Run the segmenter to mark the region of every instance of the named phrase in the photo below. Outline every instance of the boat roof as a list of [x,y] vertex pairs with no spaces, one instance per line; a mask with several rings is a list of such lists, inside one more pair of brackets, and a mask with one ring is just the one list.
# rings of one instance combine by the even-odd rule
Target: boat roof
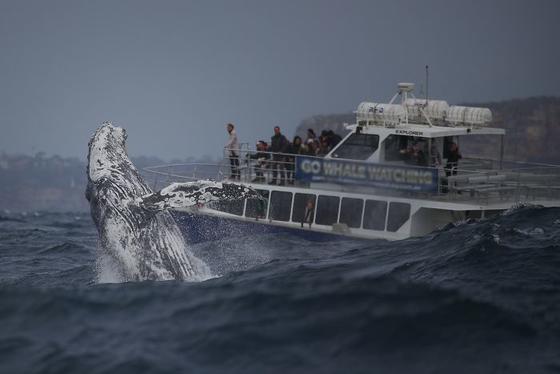
[[[449,105],[445,100],[419,99],[413,95],[414,83],[399,83],[397,92],[388,103],[372,102],[364,101],[359,104],[356,111],[356,125],[346,127],[353,131],[369,134],[377,134],[387,136],[392,134],[404,136],[431,138],[437,138],[453,136],[478,135],[505,135],[505,129],[488,127],[492,122],[492,112],[489,108]],[[401,97],[400,103],[396,102],[398,97]]]
[[[505,135],[505,129],[500,128],[484,127],[476,128],[478,127],[454,126],[430,126],[422,124],[407,123],[409,124],[403,124],[392,127],[376,126],[374,125],[360,126],[361,133],[368,134],[398,135],[428,138],[436,138],[452,136],[481,135]],[[347,129],[355,132],[358,127],[357,124],[347,126]]]

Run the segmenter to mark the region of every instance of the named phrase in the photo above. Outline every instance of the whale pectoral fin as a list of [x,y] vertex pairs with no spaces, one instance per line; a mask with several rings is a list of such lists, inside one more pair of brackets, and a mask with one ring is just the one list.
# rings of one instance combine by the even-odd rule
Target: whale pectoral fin
[[150,210],[163,210],[171,208],[186,208],[213,201],[226,200],[236,200],[248,198],[262,198],[258,192],[251,188],[243,185],[231,183],[223,183],[208,181],[197,181],[199,182],[178,183],[174,183],[157,192],[142,197],[139,202],[140,207]]

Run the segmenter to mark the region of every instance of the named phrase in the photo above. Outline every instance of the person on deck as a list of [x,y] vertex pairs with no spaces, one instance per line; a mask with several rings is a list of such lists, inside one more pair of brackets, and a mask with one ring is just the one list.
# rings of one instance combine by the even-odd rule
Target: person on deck
[[329,130],[328,129],[327,134],[329,141],[329,145],[330,149],[332,149],[342,141],[342,137],[331,130]]
[[322,157],[326,156],[330,151],[331,149],[329,145],[329,141],[327,137],[325,136],[321,136],[320,139],[320,143],[319,147],[317,151],[317,156]]
[[457,175],[458,162],[462,157],[462,156],[459,151],[458,145],[454,142],[450,144],[449,149],[447,160],[445,167],[445,172],[447,177],[451,176],[452,175]]
[[318,149],[319,145],[319,141],[313,129],[311,128],[310,127],[307,131],[307,137],[305,141],[305,143],[306,145],[311,143],[312,142],[314,144],[313,149]]
[[309,138],[304,146],[303,154],[310,156],[316,156],[318,148],[317,149],[316,144],[314,140]]
[[428,158],[424,150],[425,148],[425,143],[423,142],[418,142],[413,146],[414,152],[414,159],[417,166],[428,166]]
[[287,179],[289,184],[294,184],[294,175],[296,159],[296,155],[303,154],[304,151],[301,136],[295,136],[292,143],[288,145],[287,153],[290,154],[287,158],[286,171],[287,169]]
[[270,151],[277,154],[272,154],[272,181],[268,184],[277,184],[277,175],[280,171],[280,185],[285,185],[285,180],[284,165],[286,161],[285,155],[277,153],[286,153],[289,145],[289,142],[286,137],[282,134],[279,126],[274,126],[274,134],[271,139]]
[[256,149],[257,149],[256,153],[249,155],[250,159],[255,159],[254,165],[254,169],[256,177],[251,181],[256,183],[261,182],[265,182],[264,172],[266,168],[267,161],[270,155],[267,152],[267,148],[268,146],[266,142],[260,140],[256,145]]
[[416,166],[428,166],[428,161],[426,156],[423,150],[423,142],[416,142],[412,144],[409,143],[407,148],[400,151],[402,159],[408,164]]
[[433,141],[432,141],[430,150],[431,160],[430,165],[433,167],[438,167],[443,164],[442,163],[441,156],[438,150],[437,144]]
[[231,172],[230,179],[235,180],[240,180],[239,161],[239,144],[236,133],[235,127],[232,123],[228,123],[226,126],[227,131],[229,135],[228,141],[225,146],[226,153],[230,161]]
[[306,204],[304,211],[304,212],[301,223],[301,227],[304,227],[304,223],[308,223],[310,229],[312,224],[314,212],[314,201],[313,199],[309,199]]

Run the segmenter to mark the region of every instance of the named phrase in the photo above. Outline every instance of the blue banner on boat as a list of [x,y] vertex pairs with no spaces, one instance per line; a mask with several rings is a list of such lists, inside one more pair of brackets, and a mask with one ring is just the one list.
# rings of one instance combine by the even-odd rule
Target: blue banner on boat
[[359,162],[345,161],[333,159],[322,159],[310,157],[298,156],[296,159],[296,173],[295,178],[300,181],[313,182],[327,182],[349,184],[357,184],[385,188],[415,191],[436,192],[438,189],[438,170],[434,168],[413,167]]

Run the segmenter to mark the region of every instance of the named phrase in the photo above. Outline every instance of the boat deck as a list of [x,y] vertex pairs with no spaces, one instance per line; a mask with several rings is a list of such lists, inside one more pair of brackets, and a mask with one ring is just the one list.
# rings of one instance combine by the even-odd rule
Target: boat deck
[[[294,159],[294,155],[268,153],[271,157],[264,162],[256,160],[254,151],[245,150],[241,152],[238,178],[231,178],[229,158],[224,158],[221,162],[211,163],[190,163],[153,166],[144,169],[154,189],[175,182],[182,182],[206,179],[221,181],[231,181],[254,185],[270,185],[272,178],[272,168],[279,164],[286,174],[283,185],[303,189],[358,193],[363,194],[451,203],[486,205],[494,204],[531,203],[546,204],[547,201],[558,201],[560,197],[560,166],[536,163],[503,161],[500,166],[497,160],[470,158],[462,159],[454,175],[446,176],[443,168],[437,169],[438,181],[437,191],[414,191],[375,187],[365,184],[361,185],[338,183],[326,183],[298,181],[295,177],[295,161],[271,161],[282,157]],[[365,162],[351,161],[356,164],[366,164]],[[262,177],[257,177],[256,172],[262,173]],[[434,168],[417,168],[419,169],[434,170]],[[278,184],[282,181],[278,175]]]

